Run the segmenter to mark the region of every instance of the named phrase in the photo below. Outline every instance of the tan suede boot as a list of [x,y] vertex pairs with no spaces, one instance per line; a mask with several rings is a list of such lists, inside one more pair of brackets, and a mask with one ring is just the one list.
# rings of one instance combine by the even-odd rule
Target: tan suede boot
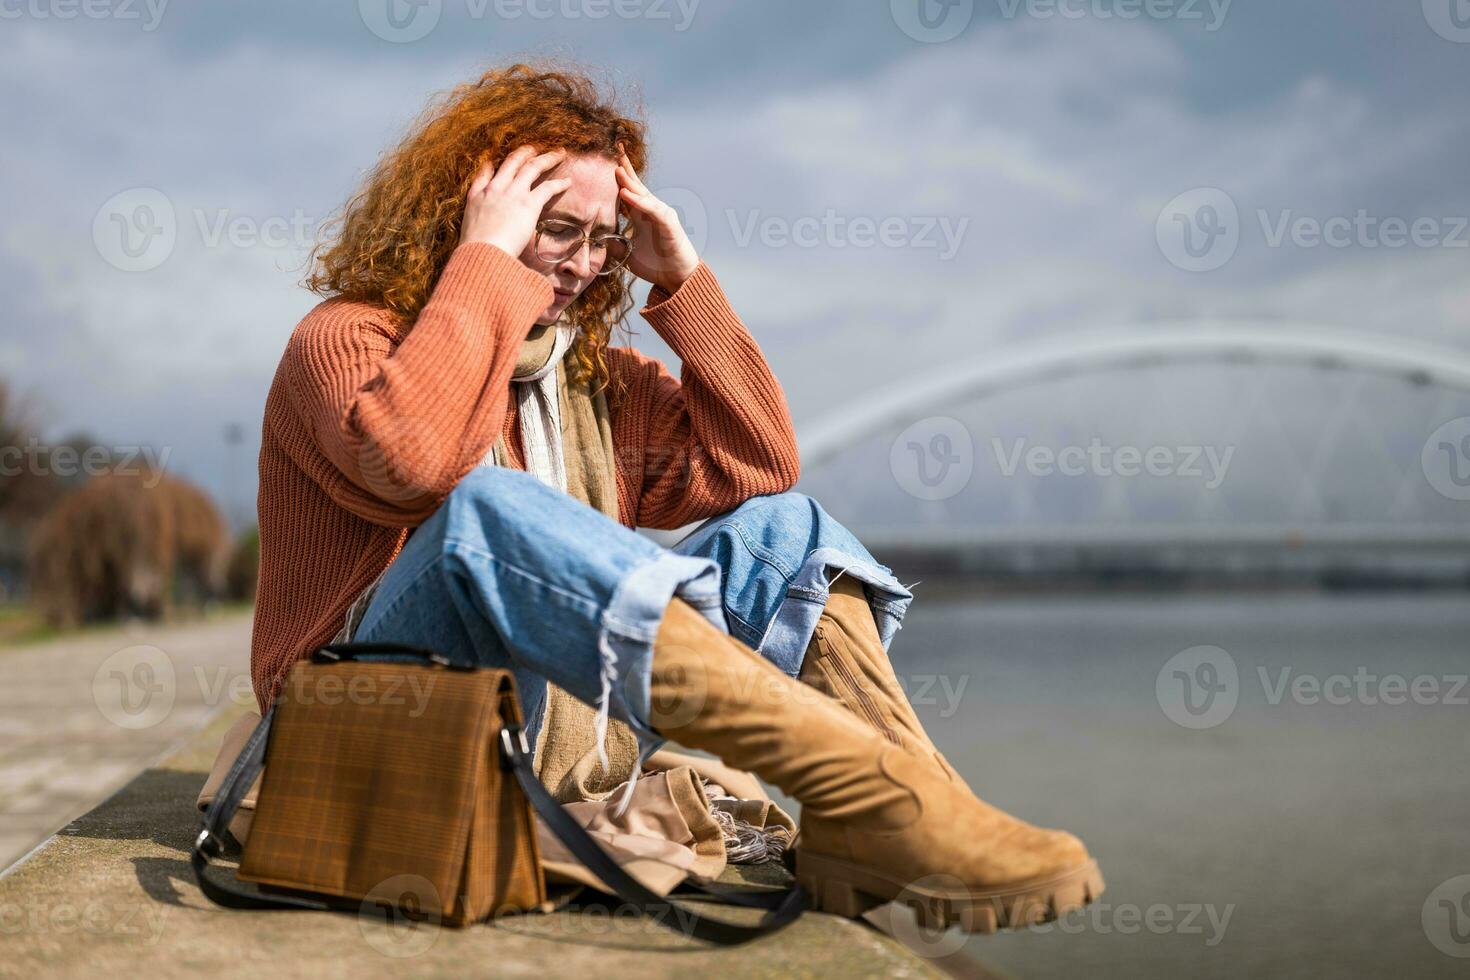
[[652,663],[651,722],[656,731],[687,746],[709,752],[782,788],[802,804],[795,872],[816,908],[852,917],[888,901],[899,900],[913,908],[927,928],[958,926],[972,933],[1048,920],[1091,901],[1104,887],[1096,865],[1080,841],[1067,833],[1033,827],[984,803],[932,763],[888,741],[837,702],[792,679],[756,653],[713,627],[681,599],[670,602],[656,638]]
[[880,637],[862,581],[842,575],[831,586],[830,597],[806,651],[798,679],[842,702],[850,711],[867,722],[887,740],[936,763],[952,782],[963,783],[963,779],[941,754],[926,733],[896,677]]

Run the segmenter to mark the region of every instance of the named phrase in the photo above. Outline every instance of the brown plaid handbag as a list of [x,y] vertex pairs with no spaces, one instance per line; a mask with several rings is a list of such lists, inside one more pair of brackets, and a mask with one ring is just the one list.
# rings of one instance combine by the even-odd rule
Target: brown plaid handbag
[[[507,670],[459,667],[430,649],[390,643],[346,643],[326,646],[293,667],[279,696],[248,740],[208,808],[191,859],[201,889],[213,902],[236,909],[351,909],[370,913],[390,910],[456,927],[547,906],[532,807],[555,835],[625,903],[684,933],[725,945],[771,933],[797,918],[805,903],[800,888],[777,892],[742,891],[691,882],[690,887],[721,903],[766,909],[760,922],[749,927],[712,919],[648,890],[619,867],[542,786],[532,769],[513,678]],[[264,773],[250,833],[237,876],[258,886],[253,892],[213,879],[204,872],[231,840],[226,827],[263,765]]]

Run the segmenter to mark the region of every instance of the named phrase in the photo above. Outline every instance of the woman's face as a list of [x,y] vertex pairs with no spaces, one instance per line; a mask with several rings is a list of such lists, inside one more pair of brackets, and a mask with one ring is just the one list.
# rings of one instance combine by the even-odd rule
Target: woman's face
[[[548,201],[540,219],[568,222],[593,236],[616,233],[618,192],[614,161],[599,156],[578,155],[569,157],[545,176],[571,178],[571,186]],[[600,264],[594,265],[592,250],[584,245],[560,261],[548,262],[537,254],[535,235],[520,256],[521,263],[547,279],[555,291],[553,301],[537,319],[540,324],[552,323],[594,280]]]

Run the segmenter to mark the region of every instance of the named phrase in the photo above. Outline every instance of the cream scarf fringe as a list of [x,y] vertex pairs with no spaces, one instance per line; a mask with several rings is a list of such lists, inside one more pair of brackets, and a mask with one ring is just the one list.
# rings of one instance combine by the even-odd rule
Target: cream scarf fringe
[[[524,341],[512,378],[526,471],[549,486],[579,498],[616,521],[618,514],[615,461],[605,397],[600,391],[590,395],[584,386],[569,386],[566,357],[578,333],[574,326],[563,321],[533,328]],[[561,803],[605,799],[614,788],[637,777],[638,743],[630,727],[608,717],[611,686],[616,677],[615,656],[609,648],[602,649],[601,688],[596,711],[550,682],[533,759],[537,774]],[[502,436],[485,456],[483,465],[511,465]]]
[[[584,386],[569,387],[564,360],[576,337],[576,327],[563,322],[533,327],[523,343],[512,378],[526,469],[544,483],[578,498],[613,519],[618,519],[616,475],[610,420],[603,392],[589,394]],[[627,784],[615,814],[620,817],[632,799],[638,766],[637,738],[626,724],[608,717],[611,684],[615,677],[615,659],[611,649],[602,649],[602,687],[596,711],[550,682],[532,762],[539,778],[562,804],[604,800],[621,784]],[[789,830],[763,818],[753,824],[740,809],[749,805],[701,779],[710,791],[710,810],[720,827],[730,863],[758,863],[779,858],[789,838]],[[334,642],[351,640],[379,582],[375,581],[352,605]],[[502,435],[482,459],[482,465],[511,465]]]

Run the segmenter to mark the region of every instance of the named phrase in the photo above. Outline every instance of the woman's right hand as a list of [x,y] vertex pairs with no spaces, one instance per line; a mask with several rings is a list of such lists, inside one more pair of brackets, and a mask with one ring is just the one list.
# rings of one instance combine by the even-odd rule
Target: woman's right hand
[[537,180],[566,157],[565,150],[555,150],[539,154],[530,146],[522,146],[508,154],[496,168],[487,162],[475,177],[467,195],[461,229],[460,243],[481,242],[497,246],[513,257],[519,257],[531,240],[543,209],[548,200],[571,185],[571,180],[566,178]]

